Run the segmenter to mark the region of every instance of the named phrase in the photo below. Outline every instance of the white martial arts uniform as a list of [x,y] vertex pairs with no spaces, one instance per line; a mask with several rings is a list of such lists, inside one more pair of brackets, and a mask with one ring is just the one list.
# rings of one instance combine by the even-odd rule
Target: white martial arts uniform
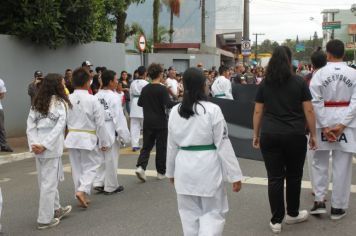
[[213,84],[211,88],[213,97],[214,97],[233,100],[232,92],[232,88],[230,80],[223,76],[218,76],[220,77],[217,77]]
[[120,141],[120,137],[127,144],[130,140],[130,134],[127,126],[127,122],[122,109],[120,97],[114,92],[110,90],[99,90],[99,92],[95,95],[99,100],[104,109],[105,113],[105,125],[109,134],[113,140],[115,140],[113,144],[110,149],[104,152],[100,151],[98,152],[101,157],[102,162],[100,166],[97,170],[96,178],[95,178],[93,186],[97,187],[104,187],[104,191],[108,192],[112,192],[116,190],[119,186],[117,176],[117,172],[119,155]]
[[[200,102],[204,107],[197,105],[198,115],[185,119],[178,114],[178,105],[172,108],[168,126],[167,163],[166,177],[170,178],[174,178],[174,183],[177,194],[178,208],[182,223],[184,235],[187,236],[215,236],[222,235],[225,219],[225,214],[228,210],[227,194],[224,185],[224,181],[232,183],[242,180],[242,174],[235,154],[228,136],[226,123],[219,107],[213,103],[207,102]],[[186,149],[190,148],[199,149],[194,151]]]
[[[167,88],[170,89],[174,96],[177,98],[178,94],[178,81],[176,79],[168,78],[167,77],[166,82]],[[169,95],[172,100],[174,98],[170,95]]]
[[[328,175],[329,157],[330,149],[332,152],[332,162],[333,188],[331,200],[332,207],[344,209],[348,208],[352,170],[352,153],[356,153],[356,70],[352,69],[342,62],[331,62],[316,72],[311,81],[310,90],[313,97],[312,101],[317,119],[317,127],[318,149],[314,154],[313,169],[313,177],[315,185],[315,201],[323,201],[328,187]],[[329,143],[322,133],[322,128],[327,127],[333,127],[338,124],[342,124],[346,126],[343,133],[338,139],[337,142]]]
[[145,80],[141,79],[136,79],[131,83],[130,90],[130,98],[131,102],[130,107],[130,121],[131,141],[132,147],[139,147],[140,132],[143,127],[143,109],[137,105],[138,99],[141,93],[143,87],[144,87],[149,83]]
[[67,124],[69,132],[65,140],[65,147],[68,148],[70,160],[72,167],[72,175],[76,193],[77,191],[84,192],[89,195],[96,174],[96,170],[100,165],[100,159],[97,155],[97,143],[99,147],[110,147],[114,141],[111,135],[108,134],[105,125],[105,114],[103,108],[96,97],[89,94],[87,90],[80,90],[76,89],[73,93],[68,96],[74,108],[68,110],[68,120]]
[[46,149],[43,153],[35,155],[37,172],[38,172],[38,182],[40,191],[39,210],[37,222],[39,223],[46,224],[50,223],[54,216],[54,211],[60,208],[58,189],[57,190],[59,180],[63,180],[63,171],[61,157],[63,153],[64,132],[66,123],[67,112],[67,108],[65,103],[57,99],[53,95],[50,105],[48,115],[43,115],[35,110],[31,109],[27,120],[27,132],[28,142],[31,152],[32,150],[31,145],[36,144],[43,145]]

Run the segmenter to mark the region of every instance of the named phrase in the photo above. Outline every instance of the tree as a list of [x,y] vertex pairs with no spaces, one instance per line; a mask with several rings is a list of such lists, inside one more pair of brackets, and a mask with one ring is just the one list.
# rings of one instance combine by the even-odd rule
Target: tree
[[[135,30],[136,32],[134,36],[134,42],[137,42],[138,42],[139,36],[142,34],[146,36],[146,48],[144,52],[148,53],[151,52],[152,47],[153,49],[154,43],[153,36],[151,35],[147,35],[141,26],[137,23],[133,23],[132,26]],[[168,42],[168,37],[167,39],[168,33],[169,31],[163,26],[158,26],[157,33],[157,42],[155,43],[164,43]],[[138,52],[139,49],[138,45],[139,44],[135,43],[135,47]]]
[[160,0],[154,0],[153,5],[153,43],[158,43],[158,32],[159,20],[160,4]]
[[129,35],[131,35],[127,32],[130,31],[130,27],[126,25],[125,21],[126,23],[127,14],[126,12],[131,4],[135,3],[136,4],[140,4],[145,2],[145,0],[106,0],[107,2],[107,7],[116,20],[116,42],[121,43],[125,43],[126,40]]
[[179,17],[180,13],[180,0],[162,0],[167,7],[169,8],[170,12],[170,23],[169,36],[169,40],[171,44],[173,41],[173,32],[174,34],[173,22],[174,16]]

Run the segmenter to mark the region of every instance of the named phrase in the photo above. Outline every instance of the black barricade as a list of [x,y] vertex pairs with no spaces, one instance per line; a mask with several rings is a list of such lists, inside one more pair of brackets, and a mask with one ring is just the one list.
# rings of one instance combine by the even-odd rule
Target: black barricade
[[222,99],[218,98],[211,98],[211,102],[219,105],[224,115],[225,119],[228,124],[229,132],[229,136],[236,154],[239,158],[243,158],[263,161],[262,156],[260,150],[252,148],[253,126],[253,121],[254,101],[257,90],[257,85],[244,85],[234,84],[232,87],[233,96],[235,100]]

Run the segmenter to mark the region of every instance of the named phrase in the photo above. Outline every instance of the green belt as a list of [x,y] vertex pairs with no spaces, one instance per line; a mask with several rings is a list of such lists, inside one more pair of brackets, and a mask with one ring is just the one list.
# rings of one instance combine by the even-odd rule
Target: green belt
[[209,144],[211,145],[197,145],[193,146],[179,147],[179,149],[187,151],[202,151],[215,150],[217,149],[215,145],[213,144]]
[[139,98],[141,96],[139,95],[133,95],[134,98]]
[[222,94],[217,94],[213,96],[215,97],[223,97],[227,95],[224,93]]
[[95,136],[96,132],[95,130],[88,130],[74,129],[70,129],[67,131],[72,132],[82,132],[92,134],[94,134]]

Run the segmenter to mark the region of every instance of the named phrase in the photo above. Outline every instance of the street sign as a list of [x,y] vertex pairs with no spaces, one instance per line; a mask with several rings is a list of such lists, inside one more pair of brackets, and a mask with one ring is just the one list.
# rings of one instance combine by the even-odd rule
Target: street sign
[[330,22],[323,22],[322,25],[322,29],[325,30],[340,29],[341,27],[341,21],[334,21]]
[[251,44],[250,40],[243,40],[241,43],[241,51],[242,55],[247,56],[249,56],[251,53]]
[[140,35],[138,43],[139,49],[141,52],[145,52],[144,51],[146,47],[146,39],[144,35]]
[[305,51],[305,45],[301,43],[297,44],[296,45],[296,52],[301,52]]

